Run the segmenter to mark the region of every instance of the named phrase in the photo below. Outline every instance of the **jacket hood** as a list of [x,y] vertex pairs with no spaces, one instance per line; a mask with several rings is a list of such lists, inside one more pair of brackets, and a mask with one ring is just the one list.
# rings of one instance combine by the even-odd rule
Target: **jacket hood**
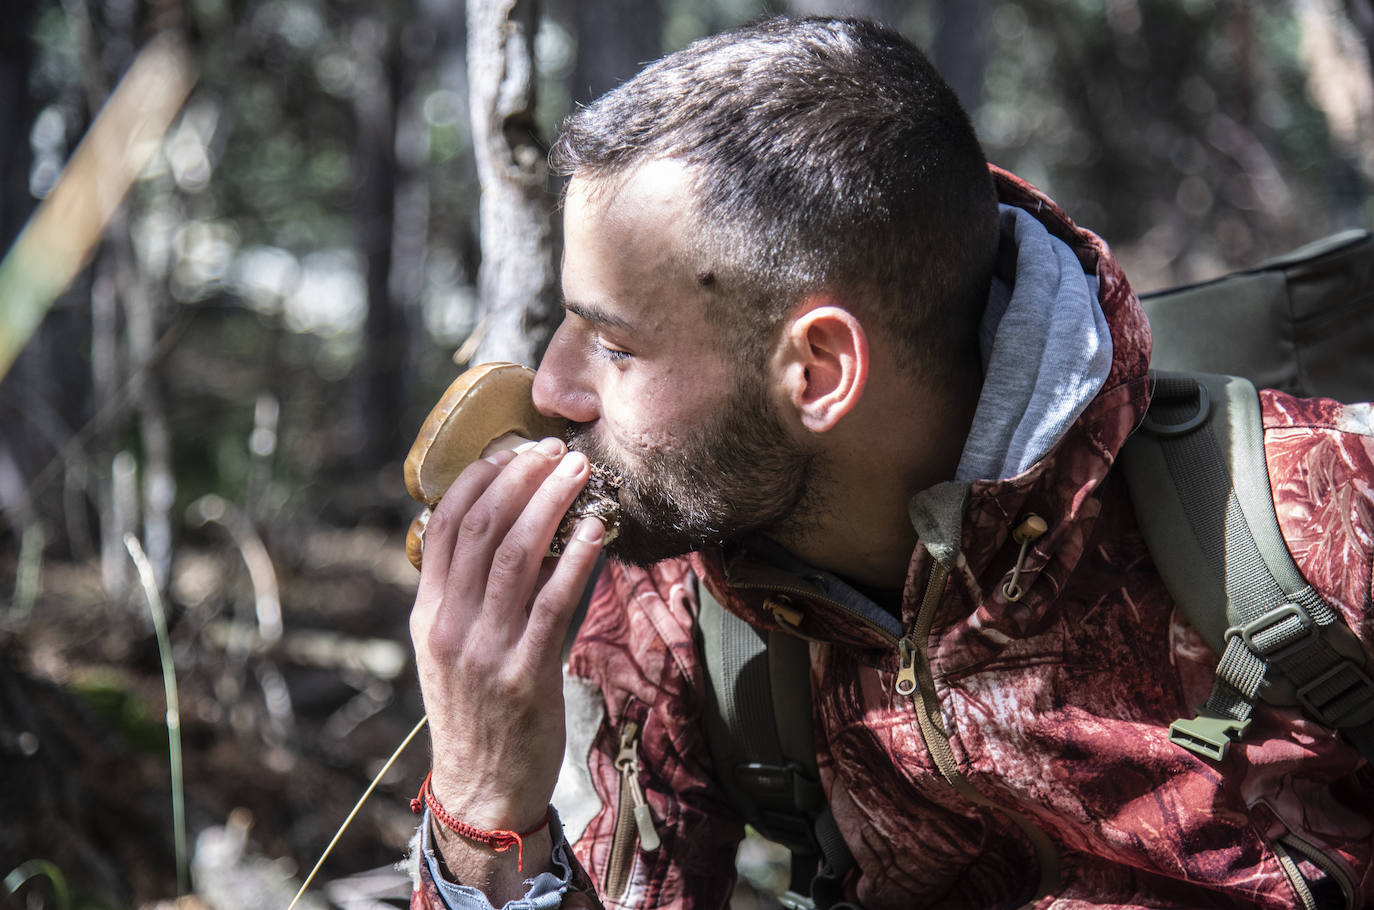
[[1131,423],[1144,414],[1147,403],[1144,393],[1151,348],[1151,336],[1145,313],[1119,265],[1105,242],[1091,231],[1078,227],[1055,203],[1033,186],[1007,171],[991,165],[1001,204],[1027,211],[1053,236],[1064,242],[1074,252],[1085,274],[1093,276],[1097,284],[1097,298],[1112,338],[1111,366],[1098,399],[1121,387],[1137,387],[1141,395],[1136,402],[1137,411]]
[[[1021,472],[1011,476],[942,483],[913,497],[909,512],[925,550],[948,569],[963,604],[977,604],[973,616],[943,618],[961,625],[968,634],[982,637],[989,648],[1027,634],[1044,620],[1044,613],[1085,551],[1100,509],[1098,494],[1121,447],[1143,417],[1149,402],[1148,368],[1152,341],[1143,308],[1105,242],[1094,233],[1076,226],[1054,202],[1026,182],[996,167],[992,169],[1001,202],[1027,213],[1072,251],[1085,274],[1096,281],[1096,301],[1110,335],[1110,359],[1098,390],[1049,449]],[[1011,533],[1033,515],[1044,521],[1044,531],[1023,549]],[[909,595],[924,572],[919,547],[908,582]],[[1023,595],[1010,598],[1004,589],[1014,573]],[[913,598],[908,595],[904,620],[909,619]]]
[[[1148,403],[1149,328],[1138,300],[1104,240],[1077,225],[1048,197],[1010,172],[991,167],[1000,200],[1004,230],[1016,242],[1038,235],[1049,252],[1051,276],[1025,276],[1016,250],[1006,251],[999,271],[1011,294],[989,304],[1007,313],[1023,280],[1050,296],[1053,306],[1041,306],[1036,336],[1009,357],[985,350],[988,379],[998,384],[980,403],[958,478],[913,496],[909,514],[920,538],[904,590],[902,626],[910,624],[932,558],[942,564],[981,614],[971,624],[1001,637],[993,628],[1035,622],[1032,605],[1053,599],[1033,596],[1036,585],[1073,570],[1098,510],[1094,494]],[[776,562],[762,568],[749,547],[693,561],[726,605],[755,625],[797,632],[795,623],[782,624],[773,597],[763,603],[731,586],[761,589],[782,583]],[[838,643],[891,650],[892,639],[873,622],[856,622],[852,609],[808,614],[801,634]],[[791,590],[834,603],[834,579],[814,572],[792,579]],[[1013,529],[1033,513],[1044,521],[1046,529],[1024,555],[1010,537]],[[1000,591],[1014,564],[1019,563],[1018,577],[1027,594],[1013,605]],[[1019,417],[1039,407],[1040,417],[1027,421]],[[1017,375],[1013,365],[1026,361],[1025,374]],[[1022,324],[1011,335],[1026,335]]]
[[1099,392],[1111,366],[1112,338],[1097,299],[1097,277],[1084,272],[1071,246],[1056,238],[1028,211],[1002,204],[999,214],[999,256],[979,328],[982,377],[980,396],[955,475],[955,480],[998,479],[1019,475],[1046,454]]
[[[1093,233],[1077,227],[1058,206],[1024,180],[993,167],[1001,202],[1002,250],[981,332],[985,379],[976,414],[954,482],[919,493],[911,503],[911,518],[924,543],[949,569],[960,543],[959,518],[969,493],[996,498],[1034,485],[1053,467],[1085,445],[1105,462],[1102,475],[1080,464],[1070,473],[1089,489],[1097,484],[1148,405],[1145,384],[1152,341],[1142,307],[1105,243]],[[1068,517],[1074,507],[1065,504],[1055,517]],[[1106,421],[1108,426],[1083,436]],[[1113,415],[1120,426],[1110,430]]]

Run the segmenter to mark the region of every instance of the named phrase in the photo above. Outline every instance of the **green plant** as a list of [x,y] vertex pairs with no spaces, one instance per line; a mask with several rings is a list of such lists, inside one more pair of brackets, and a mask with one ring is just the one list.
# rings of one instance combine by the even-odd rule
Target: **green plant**
[[137,570],[152,615],[159,648],[167,707],[166,724],[168,733],[178,893],[183,895],[189,892],[189,869],[187,853],[179,707],[175,669],[164,610],[153,569],[137,538],[126,533],[124,541]]
[[5,876],[3,883],[6,895],[14,895],[25,883],[38,876],[46,877],[51,883],[56,907],[60,910],[66,910],[70,905],[70,896],[66,879],[57,866],[49,861],[41,859],[32,859],[21,864]]

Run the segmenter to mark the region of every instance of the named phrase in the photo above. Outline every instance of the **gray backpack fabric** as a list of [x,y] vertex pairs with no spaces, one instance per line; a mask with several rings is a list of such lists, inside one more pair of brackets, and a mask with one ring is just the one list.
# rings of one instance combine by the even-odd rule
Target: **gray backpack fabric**
[[759,834],[790,849],[792,855],[791,882],[782,902],[791,910],[838,907],[844,878],[855,862],[836,825],[820,783],[812,733],[809,643],[781,632],[761,632],[724,608],[704,585],[698,584],[698,622],[707,689],[705,720],[707,742],[718,782],[730,803]]
[[1374,237],[1366,230],[1351,230],[1320,240],[1257,267],[1202,283],[1140,295],[1153,335],[1152,369],[1167,371],[1201,370],[1244,377],[1258,388],[1275,388],[1305,397],[1327,397],[1346,402],[1374,400],[1374,257]]
[[1325,238],[1256,267],[1207,282],[1140,296],[1154,337],[1152,363],[1155,388],[1148,417],[1120,455],[1142,530],[1173,597],[1221,658],[1216,688],[1196,717],[1178,721],[1170,732],[1177,743],[1210,758],[1220,758],[1230,741],[1242,734],[1261,684],[1269,701],[1303,705],[1316,719],[1341,730],[1374,762],[1374,693],[1359,645],[1331,608],[1315,596],[1293,563],[1277,527],[1263,451],[1256,386],[1349,402],[1374,400],[1374,235],[1356,229]]

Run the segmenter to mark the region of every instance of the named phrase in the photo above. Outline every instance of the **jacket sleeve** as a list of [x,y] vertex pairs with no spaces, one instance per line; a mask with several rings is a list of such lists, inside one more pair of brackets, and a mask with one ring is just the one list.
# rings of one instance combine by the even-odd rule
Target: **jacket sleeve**
[[1287,545],[1305,578],[1338,610],[1374,660],[1374,610],[1369,609],[1374,590],[1374,450],[1374,404],[1343,404],[1325,399],[1301,399],[1271,390],[1261,392],[1267,461],[1277,516]]
[[[608,908],[722,908],[728,902],[735,880],[735,855],[744,827],[722,798],[713,777],[701,716],[705,687],[695,639],[695,579],[685,562],[672,561],[645,570],[610,565],[600,578],[566,665],[565,702],[569,718],[568,743],[554,801],[554,863],[556,871],[532,879],[523,900],[507,905],[525,910]],[[427,815],[420,832],[412,910],[487,910],[491,906],[479,890],[445,880],[430,843]],[[617,767],[617,757],[634,756]]]
[[[1278,521],[1291,554],[1306,579],[1343,618],[1365,649],[1366,668],[1374,666],[1374,404],[1343,404],[1324,399],[1301,399],[1267,389],[1261,392],[1267,461]],[[1370,793],[1368,768],[1352,745],[1299,714],[1292,722],[1309,752],[1303,763],[1263,779],[1253,771],[1245,781],[1258,824],[1272,833],[1291,832],[1309,843],[1319,844],[1330,866],[1341,870],[1355,896],[1355,906],[1369,906],[1374,897],[1374,801]],[[1349,768],[1348,777],[1329,783],[1318,778],[1323,769]]]

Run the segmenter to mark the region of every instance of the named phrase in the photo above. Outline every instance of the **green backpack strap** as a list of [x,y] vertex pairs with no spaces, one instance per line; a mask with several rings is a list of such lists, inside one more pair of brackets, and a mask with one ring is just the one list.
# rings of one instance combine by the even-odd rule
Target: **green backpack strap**
[[763,836],[787,847],[794,856],[788,906],[826,908],[840,900],[842,881],[855,862],[838,830],[820,783],[812,731],[809,642],[792,635],[758,630],[723,607],[704,584],[698,583],[699,626],[706,677],[705,732],[717,779],[731,805]]
[[1301,704],[1321,723],[1341,731],[1370,761],[1374,761],[1374,690],[1360,645],[1338,614],[1305,580],[1290,556],[1278,525],[1268,479],[1258,397],[1253,385],[1242,378],[1212,374],[1153,372],[1153,398],[1146,418],[1120,454],[1139,524],[1162,577],[1181,610],[1220,656],[1213,691],[1195,717],[1177,720],[1170,728],[1170,740],[1204,757],[1218,761],[1247,728],[1256,696],[1278,704]]

